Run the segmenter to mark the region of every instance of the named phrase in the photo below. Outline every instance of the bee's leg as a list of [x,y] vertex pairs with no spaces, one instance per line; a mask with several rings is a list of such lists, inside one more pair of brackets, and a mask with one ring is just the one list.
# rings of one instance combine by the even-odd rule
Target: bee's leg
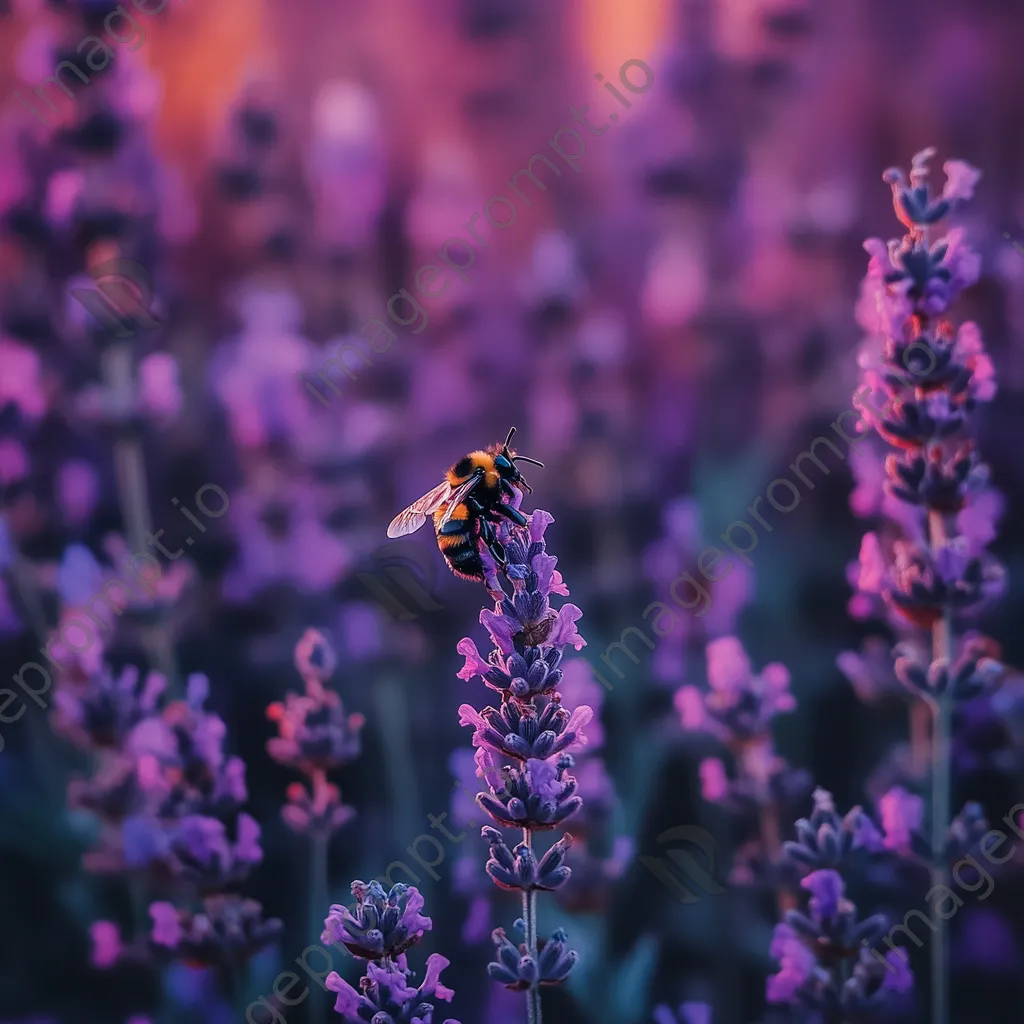
[[528,521],[524,515],[517,509],[510,505],[502,504],[495,506],[495,510],[501,515],[507,518],[519,526],[526,526]]
[[493,526],[485,518],[480,518],[480,535],[495,561],[500,565],[505,565],[507,561],[504,548],[498,539]]

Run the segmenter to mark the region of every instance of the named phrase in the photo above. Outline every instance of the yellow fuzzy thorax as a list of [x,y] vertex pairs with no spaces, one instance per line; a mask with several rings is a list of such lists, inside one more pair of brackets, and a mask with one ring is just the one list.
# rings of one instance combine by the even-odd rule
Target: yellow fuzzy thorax
[[[483,450],[478,450],[470,453],[466,457],[471,464],[471,471],[478,469],[484,469],[484,484],[489,488],[494,488],[498,486],[500,479],[500,475],[495,467],[493,454]],[[449,483],[455,486],[467,479],[470,474],[460,477],[455,474],[454,468],[448,471]]]

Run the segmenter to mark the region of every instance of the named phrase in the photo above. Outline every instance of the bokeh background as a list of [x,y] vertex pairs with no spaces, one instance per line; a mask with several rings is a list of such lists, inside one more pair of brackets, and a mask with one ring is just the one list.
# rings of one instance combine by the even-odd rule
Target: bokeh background
[[[201,970],[131,961],[98,970],[89,926],[115,920],[127,941],[147,922],[138,873],[96,865],[96,816],[68,806],[68,783],[98,767],[34,706],[4,729],[0,767],[0,1019],[13,1022],[236,1021],[320,931],[310,906],[311,846],[280,817],[294,773],[268,756],[268,705],[301,688],[293,650],[308,627],[319,628],[338,654],[333,682],[348,711],[364,716],[361,752],[331,777],[354,814],[329,842],[327,897],[342,902],[352,879],[379,876],[440,813],[466,821],[452,780],[471,779],[469,733],[458,726],[458,705],[486,695],[459,678],[458,640],[479,634],[483,590],[448,574],[427,529],[395,548],[384,538],[388,521],[464,453],[518,428],[518,450],[543,461],[526,504],[555,516],[548,534],[594,658],[838,415],[857,384],[855,303],[867,260],[862,239],[900,234],[882,171],[929,145],[984,170],[975,201],[956,218],[984,259],[982,276],[954,313],[980,323],[1000,387],[981,419],[981,446],[1006,505],[994,549],[1009,570],[1009,593],[983,623],[1010,668],[1000,696],[965,709],[956,724],[955,805],[975,799],[997,820],[1021,797],[1021,612],[1024,257],[1005,236],[1024,241],[1024,8],[1011,0],[175,0],[153,15],[134,13],[146,39],[113,44],[114,62],[38,121],[21,101],[114,7],[103,0],[0,2],[0,482],[3,498],[0,652],[8,679],[118,560],[115,535],[136,552],[151,529],[177,548],[191,528],[175,504],[212,482],[231,502],[161,582],[159,598],[125,616],[76,667],[79,686],[108,667],[162,671],[179,697],[190,673],[210,678],[209,708],[226,722],[225,749],[245,760],[250,812],[262,828],[263,857],[242,888],[284,926],[229,990]],[[710,744],[683,731],[672,697],[685,684],[704,685],[708,641],[738,634],[756,665],[787,664],[798,709],[777,721],[777,751],[845,807],[874,807],[910,729],[907,702],[884,680],[855,688],[836,660],[886,627],[850,617],[847,574],[865,528],[849,506],[855,482],[846,463],[817,484],[716,592],[711,613],[684,622],[605,692],[582,666],[567,676],[566,693],[601,710],[581,774],[588,803],[567,891],[541,900],[542,931],[564,925],[583,958],[569,985],[544,994],[548,1017],[559,1024],[648,1022],[657,1004],[709,1003],[717,1024],[791,1019],[763,1001],[777,896],[753,869],[751,821],[702,799],[698,767]],[[420,334],[396,326],[397,340],[320,402],[302,383],[359,330],[467,221],[584,104],[623,116],[603,134],[502,232],[482,223],[476,264],[436,301]],[[487,980],[491,928],[518,917],[516,901],[482,882],[486,847],[473,830],[421,884],[434,925],[422,948],[450,958],[451,1015],[466,1024],[525,1021],[523,1001]],[[954,1021],[1020,1022],[1024,879],[1012,861],[987,902],[966,905],[952,924]],[[637,858],[662,854],[656,836],[682,823],[706,827],[720,845],[723,892],[681,904]],[[136,324],[117,345],[72,292],[90,287],[89,269],[117,257],[146,268],[159,325]],[[630,58],[650,65],[655,84],[624,110],[600,87]],[[881,885],[861,898],[898,913],[922,904],[923,880],[910,875],[899,901]],[[811,800],[806,787],[778,821],[785,839]],[[319,989],[286,1019],[312,1022]],[[901,1019],[924,1021],[923,994]]]

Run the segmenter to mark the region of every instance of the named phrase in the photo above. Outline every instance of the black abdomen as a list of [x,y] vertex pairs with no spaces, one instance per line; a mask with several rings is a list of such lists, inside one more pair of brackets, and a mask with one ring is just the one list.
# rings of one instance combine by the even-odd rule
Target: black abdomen
[[[462,518],[453,518],[437,531],[438,546],[450,568],[457,576],[474,581],[484,581],[483,565],[478,549],[478,539],[479,531],[475,517],[467,514]],[[438,518],[444,512],[439,509]],[[465,507],[460,507],[459,512],[463,512]]]

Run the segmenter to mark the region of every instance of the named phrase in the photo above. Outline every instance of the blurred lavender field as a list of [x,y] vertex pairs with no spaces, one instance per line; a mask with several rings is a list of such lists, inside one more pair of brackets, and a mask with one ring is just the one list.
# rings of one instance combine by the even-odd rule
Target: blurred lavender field
[[[7,1024],[323,1024],[343,1020],[382,1024],[1020,1024],[1024,1015],[1024,642],[1016,623],[1024,603],[1024,365],[1023,6],[1010,0],[216,0],[0,0],[0,869],[0,1022]],[[513,425],[533,493],[514,490],[497,531],[507,565],[483,551],[483,584],[449,573],[430,527],[390,541],[387,524],[467,453],[501,442]]]

